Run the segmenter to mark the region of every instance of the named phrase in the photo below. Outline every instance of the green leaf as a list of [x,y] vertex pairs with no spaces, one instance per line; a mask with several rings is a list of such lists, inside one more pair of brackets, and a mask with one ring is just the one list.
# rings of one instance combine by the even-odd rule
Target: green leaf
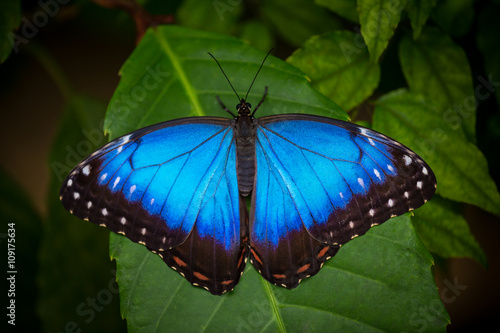
[[[121,80],[108,107],[105,124],[106,131],[113,138],[139,128],[164,121],[183,117],[208,115],[213,116],[229,117],[216,100],[217,95],[232,109],[239,101],[215,62],[206,52],[212,53],[219,61],[239,95],[244,97],[264,58],[266,53],[253,48],[243,41],[222,35],[172,26],[150,29],[121,69]],[[248,101],[255,105],[261,100],[266,85],[270,87],[264,104],[259,110],[257,116],[286,113],[308,113],[322,115],[347,120],[347,115],[337,105],[310,86],[305,75],[294,67],[270,55],[264,64],[248,96]],[[286,81],[287,90],[280,89]]]
[[413,39],[418,39],[425,24],[432,10],[436,5],[437,0],[412,0],[414,1],[409,1],[405,9],[411,22],[411,25],[413,29]]
[[443,0],[438,2],[431,14],[433,20],[437,23],[449,34],[454,37],[461,37],[470,31],[474,18],[474,0]]
[[234,30],[236,25],[244,10],[244,3],[240,1],[208,0],[187,0],[182,2],[177,11],[176,19],[184,26],[209,31],[224,33],[230,33]]
[[71,331],[113,332],[124,328],[124,322],[119,319],[118,298],[114,265],[105,254],[108,248],[109,232],[90,223],[79,220],[64,209],[59,200],[59,190],[64,178],[75,164],[106,142],[101,128],[105,106],[100,102],[87,98],[72,96],[65,110],[61,124],[49,158],[50,181],[48,196],[48,215],[45,220],[40,249],[38,253],[40,260],[40,270],[37,277],[39,287],[38,312],[42,321],[43,331],[50,331],[54,332]]
[[434,28],[425,28],[418,40],[414,41],[410,36],[406,35],[402,38],[399,49],[399,56],[403,72],[410,88],[414,92],[421,93],[433,101],[437,109],[448,126],[457,131],[463,131],[469,141],[475,142],[476,100],[473,89],[471,72],[465,52],[446,35]]
[[[113,235],[115,247],[111,249],[112,257],[117,259],[122,314],[127,320],[129,332],[209,331],[232,332],[239,331],[290,332],[306,330],[311,331],[409,331],[444,332],[449,318],[439,296],[430,269],[432,258],[416,235],[407,216],[393,219],[344,245],[335,257],[327,262],[317,276],[304,280],[298,288],[290,290],[268,284],[249,264],[234,291],[222,296],[214,296],[199,288],[194,288],[176,272],[166,266],[160,258],[152,254],[143,246],[130,242],[124,236]],[[422,315],[422,311],[431,311],[428,316]],[[133,254],[128,248],[136,249]]]
[[286,61],[300,69],[310,77],[312,85],[320,92],[329,97],[345,110],[349,110],[359,105],[373,93],[380,80],[380,68],[378,63],[371,63],[369,57],[368,50],[358,34],[343,30],[318,36],[314,36],[290,56]]
[[359,16],[357,10],[357,0],[315,0],[315,3],[321,6],[323,6],[331,10],[341,16],[355,23],[359,23]]
[[358,5],[359,19],[361,26],[361,32],[370,53],[370,58],[372,62],[377,62],[381,55],[387,47],[389,41],[393,35],[396,28],[400,20],[401,13],[405,6],[406,6],[407,0],[396,1],[388,0],[358,0]]
[[[9,278],[12,274],[15,280],[5,280],[4,299],[5,306],[10,306],[10,300],[15,300],[15,318],[9,317],[10,310],[6,310],[5,321],[14,320],[16,330],[27,332],[36,332],[39,328],[40,322],[35,308],[36,302],[37,286],[36,275],[38,268],[38,259],[37,255],[39,248],[41,229],[41,219],[32,202],[22,187],[4,168],[0,166],[0,181],[2,185],[0,191],[0,218],[2,222],[0,232],[0,242],[3,253],[2,264],[6,273],[3,278]],[[12,263],[8,250],[13,250],[15,254]],[[11,274],[10,270],[18,273]],[[10,281],[14,282],[13,287]]]
[[463,136],[462,132],[451,129],[441,115],[433,107],[434,102],[424,99],[423,95],[416,94],[405,90],[398,90],[382,97],[376,102],[373,120],[373,128],[399,141],[413,150],[425,160],[435,173],[438,185],[437,190],[440,195],[451,200],[472,204],[500,216],[500,196],[495,184],[489,174],[486,160],[480,150]]
[[325,9],[317,6],[311,0],[268,0],[262,2],[260,10],[264,20],[271,23],[271,24],[287,42],[295,46],[299,46],[309,38],[314,35],[320,34],[329,31],[338,29],[342,26],[339,21]]
[[[305,281],[296,289],[290,290],[270,285],[249,264],[235,290],[222,296],[214,296],[202,289],[193,286],[142,245],[135,243],[120,235],[112,234],[110,238],[110,256],[117,261],[117,278],[120,288],[121,311],[130,332],[171,331],[264,331],[268,332],[307,330],[318,331],[332,330],[399,331],[411,327],[416,330],[425,326],[428,331],[444,331],[449,318],[440,300],[430,269],[431,257],[414,232],[407,216],[394,219],[343,246],[336,257],[329,261],[318,275]],[[220,35],[173,26],[164,26],[148,31],[139,45],[122,69],[122,78],[108,109],[106,122],[108,131],[115,137],[134,129],[162,120],[195,115],[226,116],[215,100],[215,94],[228,104],[237,100],[217,65],[205,52],[209,51],[217,57],[238,92],[244,95],[265,55],[240,40]],[[346,115],[329,99],[320,94],[308,84],[305,76],[294,67],[271,56],[266,61],[250,93],[249,100],[254,103],[260,100],[265,85],[269,85],[269,94],[259,110],[259,116],[281,113],[304,112],[347,119]],[[435,303],[432,321],[421,317],[421,308],[426,308]],[[168,74],[158,76],[162,81],[154,88],[154,76],[149,69],[157,69]]]
[[468,257],[476,260],[484,266],[487,266],[487,258],[480,246],[471,233],[468,225],[461,213],[461,205],[451,201],[442,198],[436,195],[432,200],[420,208],[415,212],[415,216],[412,220],[415,229],[428,250],[444,258]]
[[1,34],[0,43],[0,63],[4,62],[7,58],[12,50],[13,46],[17,45],[16,42],[18,38],[23,38],[25,37],[16,36],[12,31],[17,27],[18,27],[21,21],[21,2],[18,0],[2,0],[0,3],[0,36]]

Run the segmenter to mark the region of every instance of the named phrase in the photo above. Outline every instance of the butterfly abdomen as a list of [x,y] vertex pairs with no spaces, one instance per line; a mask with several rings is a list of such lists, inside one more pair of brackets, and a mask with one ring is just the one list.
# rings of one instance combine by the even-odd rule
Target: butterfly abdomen
[[235,137],[236,135],[236,160],[238,184],[239,191],[241,195],[246,196],[252,191],[253,187],[256,167],[255,164],[256,159],[255,152],[255,129],[252,118],[245,116],[240,116],[236,124]]

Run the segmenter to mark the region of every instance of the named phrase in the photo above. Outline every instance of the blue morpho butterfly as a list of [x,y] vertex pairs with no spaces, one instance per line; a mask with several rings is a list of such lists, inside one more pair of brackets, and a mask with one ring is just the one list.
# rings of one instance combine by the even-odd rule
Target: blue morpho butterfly
[[[64,207],[78,217],[109,229],[145,246],[164,260],[167,265],[178,271],[191,283],[218,295],[232,289],[238,282],[248,257],[263,277],[272,283],[289,288],[297,287],[302,279],[316,274],[326,260],[335,255],[341,245],[391,218],[420,207],[433,196],[436,186],[435,176],[427,164],[412,151],[398,142],[378,132],[347,122],[306,114],[284,114],[255,119],[254,115],[265,99],[268,90],[252,113],[250,103],[240,98],[228,80],[239,100],[236,116],[217,98],[220,104],[234,118],[196,117],[168,121],[140,129],[110,142],[77,165],[64,182],[60,194]],[[251,193],[251,207],[249,215],[244,198]]]

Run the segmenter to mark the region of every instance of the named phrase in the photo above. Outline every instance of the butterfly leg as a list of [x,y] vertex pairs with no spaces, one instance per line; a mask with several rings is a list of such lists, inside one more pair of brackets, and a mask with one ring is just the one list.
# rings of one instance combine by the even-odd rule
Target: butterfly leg
[[263,102],[267,95],[268,88],[266,85],[263,96],[259,103],[258,104],[255,108],[253,112],[252,111],[252,115],[253,117],[255,113],[259,108]]
[[237,117],[223,104],[223,103],[219,97],[220,96],[216,96],[216,98],[222,108],[231,115],[235,118]]

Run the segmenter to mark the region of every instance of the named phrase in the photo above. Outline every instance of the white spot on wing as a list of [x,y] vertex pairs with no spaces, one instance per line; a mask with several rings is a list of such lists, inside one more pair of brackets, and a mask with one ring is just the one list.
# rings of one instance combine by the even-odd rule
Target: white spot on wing
[[122,143],[126,143],[130,140],[130,136],[132,135],[127,135],[122,138]]
[[422,181],[418,181],[416,185],[418,189],[422,189],[422,185],[423,185]]
[[142,228],[141,233],[143,235],[147,234],[146,233],[146,228]]
[[373,169],[374,173],[375,174],[377,178],[381,180],[381,177],[379,171],[377,169]]
[[369,214],[369,215],[373,217],[375,213],[374,209],[370,209]]
[[87,207],[89,210],[92,206],[92,203],[93,202],[89,201],[87,203]]
[[153,205],[153,204],[155,200],[156,199],[152,198],[150,204]]
[[106,208],[103,208],[102,211],[101,210],[103,216],[107,216],[108,214],[108,212]]
[[387,165],[388,170],[394,173],[395,173],[394,169],[391,165]]
[[404,158],[405,164],[405,165],[409,165],[412,161],[412,159],[408,156],[406,155],[402,158]]
[[365,187],[364,182],[362,178],[358,178],[358,182],[360,185],[361,186],[364,188]]
[[354,228],[354,224],[351,220],[349,223],[349,226],[352,230]]
[[91,169],[90,165],[86,165],[82,170],[82,173],[86,176],[88,176],[90,173]]
[[339,192],[340,197],[343,199],[344,199],[343,193],[341,192]]
[[369,143],[373,146],[375,146],[375,142],[370,138],[368,138]]
[[121,224],[124,225],[125,225],[127,221],[125,217],[122,217],[120,221]]
[[409,198],[409,194],[406,190],[404,193],[404,196],[407,198]]
[[80,198],[80,194],[77,192],[75,192],[73,193],[74,199],[79,199]]
[[388,206],[391,207],[395,204],[394,203],[392,199],[389,199],[388,202]]
[[428,175],[428,171],[424,166],[422,170],[422,171],[424,175]]
[[101,177],[101,181],[104,181],[107,177],[107,173],[103,174]]
[[120,177],[117,177],[114,182],[113,188],[115,188],[119,182],[120,181]]
[[69,179],[67,183],[67,186],[70,187],[71,186],[73,182],[72,179]]
[[136,189],[136,185],[132,185],[130,188],[130,194],[132,194]]
[[119,146],[119,148],[117,150],[117,154],[118,154],[123,150],[123,146]]

